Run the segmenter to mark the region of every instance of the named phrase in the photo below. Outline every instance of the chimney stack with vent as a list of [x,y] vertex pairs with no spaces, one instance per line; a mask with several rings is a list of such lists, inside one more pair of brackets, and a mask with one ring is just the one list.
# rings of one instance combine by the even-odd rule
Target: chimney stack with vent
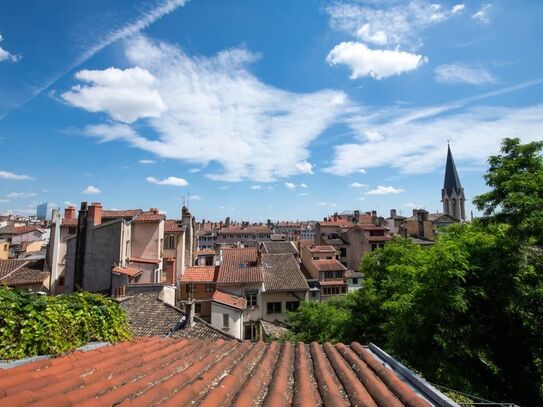
[[102,206],[100,202],[94,202],[89,206],[88,211],[88,217],[93,220],[93,225],[97,225],[101,224],[102,216]]

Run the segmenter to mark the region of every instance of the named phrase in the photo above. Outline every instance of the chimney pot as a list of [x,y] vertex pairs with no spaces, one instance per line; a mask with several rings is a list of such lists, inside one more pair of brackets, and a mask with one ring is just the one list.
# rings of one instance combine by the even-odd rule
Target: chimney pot
[[101,224],[102,216],[102,206],[100,202],[94,202],[89,206],[88,217],[93,220],[93,225],[97,225]]

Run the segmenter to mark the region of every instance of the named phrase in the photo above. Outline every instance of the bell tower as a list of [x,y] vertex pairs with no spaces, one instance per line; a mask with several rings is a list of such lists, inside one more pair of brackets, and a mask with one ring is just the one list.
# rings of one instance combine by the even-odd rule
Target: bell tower
[[443,212],[460,220],[465,220],[465,201],[464,190],[461,185],[460,181],[453,158],[450,147],[448,144],[448,148],[444,184],[442,194]]

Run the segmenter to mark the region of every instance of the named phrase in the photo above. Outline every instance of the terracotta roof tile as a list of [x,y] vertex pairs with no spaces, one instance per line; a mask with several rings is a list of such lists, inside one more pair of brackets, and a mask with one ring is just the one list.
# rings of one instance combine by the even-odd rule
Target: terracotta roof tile
[[182,225],[180,220],[171,219],[169,220],[165,220],[164,227],[164,232],[167,233],[176,233],[185,231],[185,229]]
[[288,253],[295,254],[299,254],[298,250],[292,242],[287,241],[283,242],[279,241],[280,242],[263,242],[262,245],[263,252],[274,254]]
[[16,269],[21,267],[26,263],[28,263],[28,260],[10,259],[8,260],[0,260],[0,278],[2,278]]
[[144,212],[137,215],[132,218],[132,222],[159,222],[165,219],[166,216],[163,214],[153,211],[154,212]]
[[144,212],[143,211],[142,209],[129,209],[127,210],[102,210],[102,219],[128,218],[131,218]]
[[216,290],[212,298],[212,301],[216,302],[233,307],[239,309],[246,309],[246,298],[236,296],[222,291]]
[[237,248],[233,249],[222,249],[222,259],[217,280],[218,283],[234,283],[238,284],[243,283],[263,283],[263,275],[262,268],[258,263],[258,253],[256,248],[246,248],[240,249]]
[[285,253],[281,254],[262,254],[264,284],[266,291],[309,290],[309,288],[298,263],[292,254]]
[[142,273],[142,270],[132,267],[121,267],[117,266],[112,269],[112,272],[125,275],[130,277],[134,277]]
[[135,257],[130,257],[129,260],[134,263],[154,264],[160,264],[161,259],[151,259]]
[[44,265],[44,259],[39,260],[0,260],[0,285],[4,284],[13,287],[39,284],[43,284],[49,276],[48,272],[43,271]]
[[337,251],[333,246],[329,245],[312,245],[310,246],[306,246],[309,251],[313,253],[320,252],[335,252]]
[[363,278],[364,276],[364,274],[360,272],[358,272],[351,270],[347,270],[344,275],[345,275],[345,278]]
[[343,271],[347,270],[347,268],[337,260],[331,260],[324,259],[320,260],[312,260],[313,264],[314,264],[318,271]]
[[78,220],[76,219],[67,218],[63,218],[61,221],[61,226],[68,227],[72,227],[77,226],[78,222]]
[[52,360],[39,361],[0,372],[2,384],[1,404],[11,406],[35,403],[39,405],[115,405],[120,403],[137,406],[149,405],[174,406],[204,405],[209,406],[223,405],[250,406],[254,405],[273,406],[327,405],[340,406],[356,405],[398,407],[405,405],[425,407],[431,405],[414,392],[398,373],[386,366],[366,348],[355,342],[350,345],[317,344],[269,343],[258,342],[173,340],[169,338],[152,338],[108,346],[86,352],[77,352]]
[[185,273],[181,276],[180,280],[182,283],[195,282],[205,282],[210,283],[216,281],[218,272],[218,267],[214,266],[187,266]]

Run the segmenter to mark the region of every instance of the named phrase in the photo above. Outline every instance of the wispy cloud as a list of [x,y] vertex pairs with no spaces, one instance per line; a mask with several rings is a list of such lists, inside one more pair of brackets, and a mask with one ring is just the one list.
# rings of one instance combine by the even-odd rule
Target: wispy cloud
[[155,160],[149,159],[142,159],[138,161],[141,164],[149,165],[150,164],[155,164],[156,162]]
[[337,203],[322,201],[316,203],[317,206],[328,207],[338,207],[338,205]]
[[12,199],[28,199],[28,198],[37,196],[37,194],[36,193],[18,192],[7,193],[6,197]]
[[262,186],[260,185],[253,185],[249,188],[252,190],[261,190],[262,188]]
[[[50,87],[65,75],[79,66],[108,46],[118,41],[136,34],[148,27],[161,18],[187,3],[187,0],[164,0],[157,3],[149,9],[141,11],[136,18],[123,24],[120,28],[114,28],[97,37],[95,43],[86,49],[70,64],[62,71],[46,80],[41,86],[36,87],[30,96],[10,110],[15,110],[27,103]],[[1,121],[5,114],[0,117]]]
[[[310,143],[339,117],[347,103],[347,96],[342,92],[327,90],[304,94],[285,91],[263,83],[250,72],[248,66],[259,57],[243,48],[225,50],[212,57],[190,57],[177,47],[164,43],[153,42],[141,35],[126,42],[126,53],[129,63],[147,71],[156,79],[152,86],[159,94],[166,108],[158,119],[152,117],[144,119],[153,138],[148,138],[138,133],[139,128],[120,123],[105,124],[87,127],[87,133],[104,141],[118,139],[125,140],[131,145],[150,152],[160,157],[178,159],[205,167],[211,162],[216,162],[222,167],[221,171],[206,174],[210,179],[226,181],[238,181],[247,179],[258,182],[266,182],[299,174],[311,174],[314,166],[308,161]],[[118,113],[121,107],[117,105],[114,110],[107,110],[113,117],[127,122],[131,117],[120,117]]]
[[172,176],[170,176],[166,178],[161,180],[150,176],[146,178],[147,182],[158,185],[162,185],[179,186],[183,187],[188,185],[188,183],[185,179]]
[[462,64],[448,64],[435,67],[435,80],[442,83],[457,84],[484,85],[495,83],[496,79],[492,74],[485,69],[472,67]]
[[34,178],[30,176],[26,175],[18,174],[12,172],[6,171],[0,171],[0,179],[17,180],[33,180]]
[[491,4],[486,3],[477,12],[472,15],[472,18],[478,22],[478,23],[486,25],[490,23],[491,21],[490,16]]
[[354,182],[349,185],[352,188],[363,188],[367,187],[367,184],[365,184],[357,182]]

